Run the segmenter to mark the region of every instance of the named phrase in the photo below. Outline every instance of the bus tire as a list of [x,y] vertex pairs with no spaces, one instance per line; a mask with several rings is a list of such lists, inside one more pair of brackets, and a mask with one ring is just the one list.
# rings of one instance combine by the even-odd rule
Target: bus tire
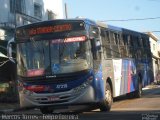
[[108,82],[106,84],[105,99],[106,100],[103,100],[100,104],[100,110],[103,111],[110,111],[113,100],[113,98],[111,88]]
[[53,113],[53,109],[51,109],[47,107],[43,107],[41,108],[40,109],[41,113],[44,114],[52,114]]
[[140,98],[142,95],[142,83],[140,77],[138,79],[138,90],[137,90],[133,92],[134,96],[134,98]]

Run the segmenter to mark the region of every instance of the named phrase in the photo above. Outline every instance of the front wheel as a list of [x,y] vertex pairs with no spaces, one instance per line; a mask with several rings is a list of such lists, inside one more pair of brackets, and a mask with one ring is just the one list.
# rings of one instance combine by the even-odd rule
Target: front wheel
[[100,104],[100,110],[103,111],[110,111],[113,100],[111,88],[108,82],[106,84],[105,99],[106,100],[103,100]]

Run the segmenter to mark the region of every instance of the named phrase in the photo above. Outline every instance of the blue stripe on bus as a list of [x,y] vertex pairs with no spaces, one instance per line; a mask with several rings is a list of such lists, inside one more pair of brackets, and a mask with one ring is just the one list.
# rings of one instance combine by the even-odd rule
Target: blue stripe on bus
[[135,64],[132,60],[124,59],[122,61],[122,76],[120,93],[121,95],[126,93],[131,92],[135,90],[137,86],[137,79],[136,75],[131,74],[135,72],[133,72],[136,68],[135,69]]
[[105,90],[103,77],[102,72],[102,65],[99,65],[99,69],[98,70],[95,74],[94,84],[94,88],[97,90],[95,90],[96,94],[96,99],[97,101],[104,100],[105,96]]
[[131,63],[131,67],[130,65],[131,71],[132,75],[131,73],[131,79],[130,92],[132,92],[136,90],[137,86],[137,81],[136,68],[135,64],[132,60]]
[[[88,78],[93,75],[93,73],[91,69],[90,72],[86,75],[82,77],[81,75],[80,78],[81,79],[76,79],[72,81],[59,83],[54,84],[48,83],[43,84],[45,83],[41,82],[43,83],[39,83],[37,84],[38,83],[32,84],[34,83],[30,84],[26,84],[26,86],[32,85],[46,85],[50,87],[50,89],[51,89],[55,92],[59,92],[66,91],[79,86],[82,84],[86,81],[87,81]],[[67,88],[56,88],[58,84],[59,85],[64,85],[62,84],[67,84]],[[47,94],[48,91],[44,91],[44,94],[46,92]]]

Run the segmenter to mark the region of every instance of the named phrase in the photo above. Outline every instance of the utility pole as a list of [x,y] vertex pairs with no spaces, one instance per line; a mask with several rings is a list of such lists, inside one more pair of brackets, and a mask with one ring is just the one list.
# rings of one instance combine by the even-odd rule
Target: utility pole
[[68,18],[68,10],[66,2],[65,4],[65,16],[67,20]]
[[15,30],[17,26],[17,22],[16,19],[17,21],[16,16],[17,9],[16,8],[17,0],[15,0],[14,3],[14,18],[15,28]]

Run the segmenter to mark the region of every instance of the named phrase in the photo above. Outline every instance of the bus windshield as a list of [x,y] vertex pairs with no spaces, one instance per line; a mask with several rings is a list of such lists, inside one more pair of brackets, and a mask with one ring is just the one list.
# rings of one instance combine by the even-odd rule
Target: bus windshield
[[30,42],[20,43],[19,43],[17,48],[19,52],[18,55],[18,62],[19,72],[18,70],[19,75],[28,77],[37,76],[42,76],[47,75],[58,74],[71,73],[81,71],[88,69],[89,69],[90,63],[90,55],[89,50],[87,46],[88,42],[85,36],[79,36],[77,37],[70,37],[61,39],[45,40],[38,41],[30,40]]

